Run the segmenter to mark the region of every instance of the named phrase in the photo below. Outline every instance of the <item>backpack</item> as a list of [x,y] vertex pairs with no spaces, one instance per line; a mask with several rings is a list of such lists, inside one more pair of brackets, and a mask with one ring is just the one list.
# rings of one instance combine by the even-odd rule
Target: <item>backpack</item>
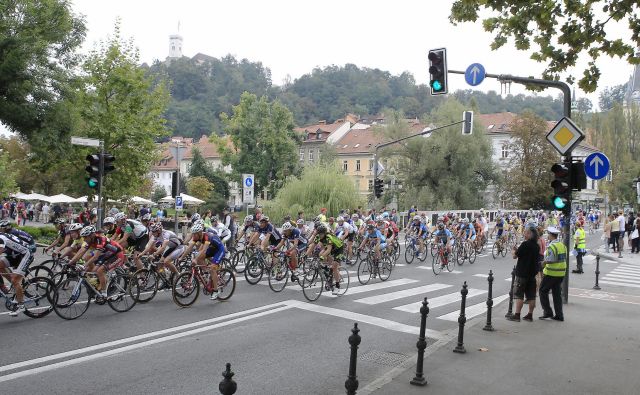
[[337,249],[343,248],[342,247],[343,245],[343,241],[334,235],[332,234],[327,234],[327,237],[336,248]]

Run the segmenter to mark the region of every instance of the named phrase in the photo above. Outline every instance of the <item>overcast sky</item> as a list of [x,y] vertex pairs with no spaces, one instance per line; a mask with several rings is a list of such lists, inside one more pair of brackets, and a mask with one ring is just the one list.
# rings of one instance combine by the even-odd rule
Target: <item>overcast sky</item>
[[[427,51],[432,48],[447,47],[449,68],[463,70],[474,61],[483,64],[488,72],[540,77],[544,66],[528,59],[529,53],[517,51],[510,43],[498,51],[490,51],[492,35],[483,31],[480,22],[452,26],[448,19],[452,0],[413,1],[409,0],[380,1],[376,0],[326,0],[319,2],[292,0],[235,0],[231,1],[179,0],[111,0],[107,1],[75,0],[73,7],[76,12],[86,16],[88,34],[83,50],[88,51],[99,41],[112,33],[115,20],[120,16],[123,35],[133,38],[140,51],[142,61],[164,60],[168,53],[169,35],[178,32],[184,37],[183,53],[188,57],[200,52],[219,58],[227,54],[260,62],[271,69],[273,82],[279,85],[288,74],[294,79],[317,67],[353,63],[361,67],[379,68],[397,74],[410,71],[420,84],[428,80]],[[627,82],[633,67],[619,59],[600,58],[601,73],[600,88]],[[449,76],[450,91],[469,88],[462,76]],[[486,80],[475,89],[500,91],[500,84],[494,80]],[[612,34],[621,37],[629,33],[621,26],[613,26]],[[597,93],[586,96],[597,106]],[[511,93],[525,92],[522,88],[512,85]],[[577,97],[585,97],[584,93],[578,90]],[[558,91],[547,91],[555,96]]]

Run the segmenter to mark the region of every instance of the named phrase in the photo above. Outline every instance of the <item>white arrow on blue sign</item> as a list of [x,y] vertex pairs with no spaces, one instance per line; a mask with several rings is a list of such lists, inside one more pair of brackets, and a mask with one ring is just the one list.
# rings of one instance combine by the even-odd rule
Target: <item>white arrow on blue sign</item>
[[486,74],[485,69],[481,64],[477,63],[473,63],[466,69],[465,74],[465,79],[468,84],[472,86],[476,86],[480,84],[484,79]]
[[585,160],[585,172],[588,177],[594,180],[598,180],[603,178],[607,176],[609,172],[610,166],[609,160],[606,155],[600,152],[589,154]]

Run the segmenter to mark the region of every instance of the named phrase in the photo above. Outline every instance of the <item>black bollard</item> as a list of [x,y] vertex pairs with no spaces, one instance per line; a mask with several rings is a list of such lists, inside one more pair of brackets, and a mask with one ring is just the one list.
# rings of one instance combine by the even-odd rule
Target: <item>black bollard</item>
[[509,294],[509,298],[508,311],[504,317],[508,318],[512,316],[513,302],[513,289],[515,278],[515,271],[516,267],[514,264],[514,266],[511,273],[511,284]]
[[356,371],[357,361],[357,350],[361,340],[357,323],[354,323],[351,336],[349,336],[348,341],[351,346],[351,350],[350,359],[348,379],[345,382],[345,386],[347,395],[355,395],[358,388],[359,383],[357,379]]
[[599,285],[599,276],[600,272],[599,269],[600,255],[598,252],[596,255],[596,263],[595,280],[595,284],[593,288],[593,289],[598,290],[602,289],[601,288]]
[[418,353],[417,361],[416,374],[414,378],[410,382],[411,384],[416,385],[423,386],[427,384],[427,382],[423,374],[424,353],[427,346],[426,338],[425,334],[426,328],[426,321],[429,310],[428,305],[427,297],[425,297],[422,303],[422,306],[420,310],[421,318],[420,330],[419,339],[417,343]]
[[219,384],[219,390],[221,394],[226,395],[234,395],[237,389],[237,383],[231,378],[235,375],[231,370],[231,364],[227,362],[226,366],[226,370],[222,373],[223,379]]
[[491,320],[492,318],[492,308],[493,304],[492,295],[492,286],[494,279],[493,274],[491,269],[488,278],[488,285],[489,283],[488,292],[488,296],[486,304],[487,306],[487,313],[486,324],[483,328],[483,330],[488,331],[494,331]]
[[457,345],[452,352],[459,353],[466,353],[466,349],[465,349],[463,344],[464,328],[466,321],[465,309],[466,305],[466,297],[468,293],[467,284],[465,280],[461,292],[462,297],[461,304],[460,315],[458,319],[459,327],[459,331],[458,336]]

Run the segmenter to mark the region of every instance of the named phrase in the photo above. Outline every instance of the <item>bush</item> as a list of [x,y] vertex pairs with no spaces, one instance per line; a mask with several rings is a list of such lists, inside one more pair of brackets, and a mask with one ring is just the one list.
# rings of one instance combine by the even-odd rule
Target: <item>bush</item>
[[26,226],[22,226],[17,228],[28,233],[38,242],[43,243],[49,243],[56,238],[58,232],[55,227],[51,226],[40,227]]

